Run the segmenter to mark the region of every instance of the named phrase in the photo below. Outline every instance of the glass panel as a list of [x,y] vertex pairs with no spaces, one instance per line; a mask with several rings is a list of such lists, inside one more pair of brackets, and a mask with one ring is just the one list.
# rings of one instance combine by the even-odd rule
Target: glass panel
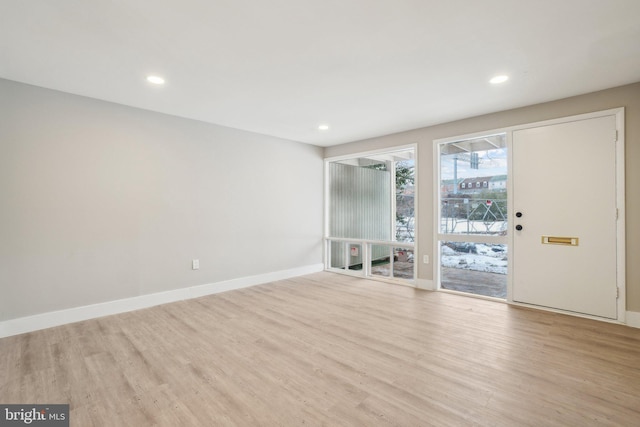
[[[402,149],[395,151],[374,153],[352,158],[338,160],[328,164],[328,237],[387,242],[415,242],[415,149]],[[413,279],[413,250],[401,247],[395,248],[385,245],[374,245],[370,248],[360,243],[329,242],[328,267],[337,269],[359,271],[364,270],[363,263],[367,262],[366,271],[372,271],[372,276],[393,277]],[[369,249],[367,260],[363,256],[363,249]]]
[[373,276],[388,277],[392,277],[391,273],[392,269],[391,263],[392,255],[392,249],[390,246],[378,245],[371,245],[372,256],[371,275]]
[[415,236],[415,163],[414,159],[408,159],[395,162],[395,180],[396,202],[396,213],[395,211],[396,226],[395,235],[396,241],[403,242],[415,242]]
[[391,175],[382,164],[370,164],[362,159],[354,159],[357,165],[338,163],[331,163],[329,169],[329,236],[347,238],[377,240],[391,240]]
[[362,270],[363,258],[362,248],[361,244],[344,242],[332,242],[330,244],[331,257],[330,258],[330,268],[354,270],[358,271]]
[[[440,241],[440,288],[506,299],[507,244],[483,244],[478,242],[480,236],[507,236],[507,157],[506,134],[496,134],[443,144],[440,148],[440,214],[439,233],[444,241]],[[447,234],[464,235],[465,242],[453,242],[442,236]],[[497,241],[506,242],[506,238],[498,238]]]
[[346,264],[345,263],[345,243],[341,242],[336,242],[332,241],[329,243],[330,247],[330,257],[329,268],[335,268],[344,269]]
[[508,257],[507,244],[485,244],[469,242],[441,242],[440,252],[441,256],[441,288],[499,298],[506,298],[507,273]]
[[382,245],[372,245],[372,259],[371,274],[374,276],[412,280],[415,278],[414,271],[414,253],[412,248],[393,247]]
[[397,246],[394,250],[393,277],[405,279],[410,280],[414,280],[414,256],[413,249],[407,248],[397,248]]
[[501,134],[451,143],[441,145],[440,196],[440,234],[506,235],[507,225],[507,159],[506,134]]

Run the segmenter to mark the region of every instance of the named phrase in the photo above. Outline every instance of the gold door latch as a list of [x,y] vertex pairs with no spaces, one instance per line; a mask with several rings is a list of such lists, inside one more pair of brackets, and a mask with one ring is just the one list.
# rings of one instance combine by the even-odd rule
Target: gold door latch
[[542,236],[542,244],[554,244],[558,245],[577,246],[579,245],[579,238],[575,237],[569,237],[547,236]]

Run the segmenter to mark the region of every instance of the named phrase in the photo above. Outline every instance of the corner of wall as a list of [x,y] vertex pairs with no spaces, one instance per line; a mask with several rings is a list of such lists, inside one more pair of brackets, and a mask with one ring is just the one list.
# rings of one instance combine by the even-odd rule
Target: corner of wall
[[625,314],[625,321],[626,325],[632,327],[636,328],[640,328],[640,312],[628,311]]

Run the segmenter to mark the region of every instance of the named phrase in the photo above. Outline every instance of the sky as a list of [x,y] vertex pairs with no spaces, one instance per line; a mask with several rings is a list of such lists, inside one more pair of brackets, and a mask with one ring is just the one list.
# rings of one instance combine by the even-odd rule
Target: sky
[[[458,160],[458,179],[486,176],[503,175],[507,174],[507,148],[501,148],[492,150],[478,151],[479,159],[479,169],[471,169],[469,161],[465,160]],[[445,180],[454,178],[454,155],[445,155],[441,157],[441,179]]]

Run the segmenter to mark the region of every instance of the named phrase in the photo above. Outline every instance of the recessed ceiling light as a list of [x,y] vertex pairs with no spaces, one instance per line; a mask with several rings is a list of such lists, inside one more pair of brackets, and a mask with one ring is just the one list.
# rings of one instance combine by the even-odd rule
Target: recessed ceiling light
[[506,82],[509,78],[507,75],[498,75],[491,78],[489,82],[492,84],[498,84]]
[[164,78],[154,75],[150,75],[148,76],[147,77],[147,81],[154,84],[159,85],[163,85],[165,82]]
[[318,126],[318,130],[323,131],[329,130],[329,125],[325,124],[321,124]]

